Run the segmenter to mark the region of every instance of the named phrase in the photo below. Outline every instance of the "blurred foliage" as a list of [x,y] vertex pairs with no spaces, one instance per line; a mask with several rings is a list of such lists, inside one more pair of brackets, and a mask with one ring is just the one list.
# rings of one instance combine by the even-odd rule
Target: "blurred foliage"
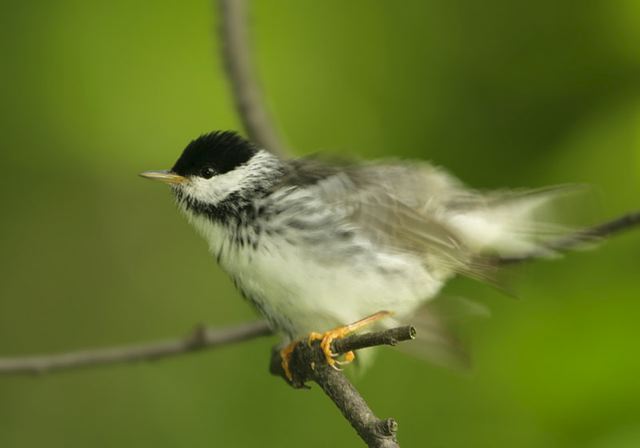
[[[17,355],[123,343],[185,333],[197,322],[224,325],[252,318],[253,314],[213,263],[202,242],[175,211],[167,191],[135,177],[140,170],[168,167],[188,140],[208,130],[239,127],[220,65],[211,2],[29,0],[22,2],[3,1],[0,19],[2,166],[0,237],[0,355]],[[476,187],[533,186],[566,182],[585,182],[597,186],[589,219],[605,219],[640,206],[640,3],[636,0],[537,1],[467,0],[310,2],[255,0],[252,19],[260,75],[279,126],[298,154],[328,150],[370,157],[413,157],[434,160]],[[467,376],[443,371],[390,349],[382,351],[375,368],[357,383],[379,415],[397,417],[405,446],[456,447],[537,447],[624,448],[640,446],[640,361],[638,354],[640,231],[620,236],[598,249],[520,268],[515,283],[520,300],[512,300],[486,286],[464,280],[453,281],[445,293],[483,301],[492,308],[492,318],[466,326],[474,345],[475,367]],[[154,364],[133,365],[39,377],[0,377],[0,447],[65,447],[358,446],[359,440],[318,388],[308,392],[294,391],[266,373],[271,339]]]

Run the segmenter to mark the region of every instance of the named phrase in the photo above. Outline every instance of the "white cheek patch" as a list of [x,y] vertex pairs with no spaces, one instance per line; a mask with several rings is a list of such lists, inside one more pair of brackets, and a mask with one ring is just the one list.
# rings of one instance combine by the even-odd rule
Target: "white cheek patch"
[[200,201],[208,203],[217,203],[223,200],[235,191],[240,190],[243,182],[247,176],[247,165],[223,174],[214,176],[210,179],[206,179],[198,177],[192,177],[184,188],[184,192],[188,195]]
[[192,197],[197,200],[210,204],[215,204],[220,202],[233,193],[245,189],[255,180],[253,175],[257,172],[261,172],[261,168],[265,163],[265,159],[275,157],[264,151],[260,151],[250,159],[247,164],[238,167],[224,174],[216,175],[209,179],[194,176],[189,178],[188,182],[183,185],[182,189],[185,194]]

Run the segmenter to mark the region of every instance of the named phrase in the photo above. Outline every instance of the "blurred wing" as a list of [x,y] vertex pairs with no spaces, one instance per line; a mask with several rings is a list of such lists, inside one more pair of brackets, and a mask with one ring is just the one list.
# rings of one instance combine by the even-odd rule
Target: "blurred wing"
[[461,334],[460,328],[466,321],[489,317],[490,313],[486,306],[469,300],[457,297],[440,297],[435,300],[425,303],[411,318],[411,323],[416,329],[416,341],[422,343],[408,344],[403,344],[399,346],[402,351],[440,366],[460,371],[468,370],[471,366],[471,361],[467,344]]
[[482,262],[464,243],[452,227],[442,219],[448,202],[463,195],[465,191],[457,180],[443,171],[424,162],[348,165],[331,167],[313,159],[296,160],[297,166],[292,179],[298,186],[307,182],[315,185],[325,204],[335,208],[336,214],[345,216],[345,221],[378,245],[393,250],[408,252],[422,258],[432,271],[447,273],[455,272],[489,281],[492,267]]
[[283,181],[292,186],[314,187],[313,194],[323,199],[323,206],[333,207],[332,216],[341,216],[346,225],[353,227],[380,247],[410,253],[421,258],[432,273],[446,276],[455,272],[500,286],[496,282],[497,259],[533,254],[540,256],[554,255],[554,241],[572,233],[572,229],[556,224],[549,210],[556,200],[584,187],[564,186],[533,190],[480,192],[464,187],[461,182],[443,170],[424,162],[387,161],[383,163],[331,164],[312,158],[290,161],[290,172]]

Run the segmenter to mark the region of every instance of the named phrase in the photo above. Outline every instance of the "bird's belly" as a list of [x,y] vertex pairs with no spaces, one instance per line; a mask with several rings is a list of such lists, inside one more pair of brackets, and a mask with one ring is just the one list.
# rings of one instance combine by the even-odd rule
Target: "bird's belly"
[[399,318],[409,315],[423,302],[433,297],[441,288],[443,281],[432,276],[420,261],[406,254],[387,254],[372,250],[337,256],[326,256],[332,253],[331,248],[303,250],[295,245],[280,244],[253,251],[249,249],[226,260],[221,260],[222,265],[233,278],[241,291],[275,327],[294,339],[312,331],[324,331],[339,325],[350,323],[381,310],[391,311]]

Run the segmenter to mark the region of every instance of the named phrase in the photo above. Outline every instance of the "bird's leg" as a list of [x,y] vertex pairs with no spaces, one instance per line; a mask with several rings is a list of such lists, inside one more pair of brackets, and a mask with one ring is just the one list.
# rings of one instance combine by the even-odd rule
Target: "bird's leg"
[[290,360],[293,353],[295,349],[299,342],[297,340],[290,343],[282,349],[280,350],[281,364],[286,377],[290,381],[288,382],[293,382],[293,376],[289,366]]
[[324,333],[319,333],[313,332],[309,334],[308,339],[309,344],[316,340],[321,340],[320,346],[324,353],[326,361],[330,366],[337,370],[340,370],[338,366],[352,362],[355,358],[354,352],[350,351],[344,354],[344,361],[339,361],[335,359],[338,355],[332,352],[331,347],[332,342],[336,339],[342,338],[358,330],[392,314],[390,311],[380,311],[348,325],[337,327]]

